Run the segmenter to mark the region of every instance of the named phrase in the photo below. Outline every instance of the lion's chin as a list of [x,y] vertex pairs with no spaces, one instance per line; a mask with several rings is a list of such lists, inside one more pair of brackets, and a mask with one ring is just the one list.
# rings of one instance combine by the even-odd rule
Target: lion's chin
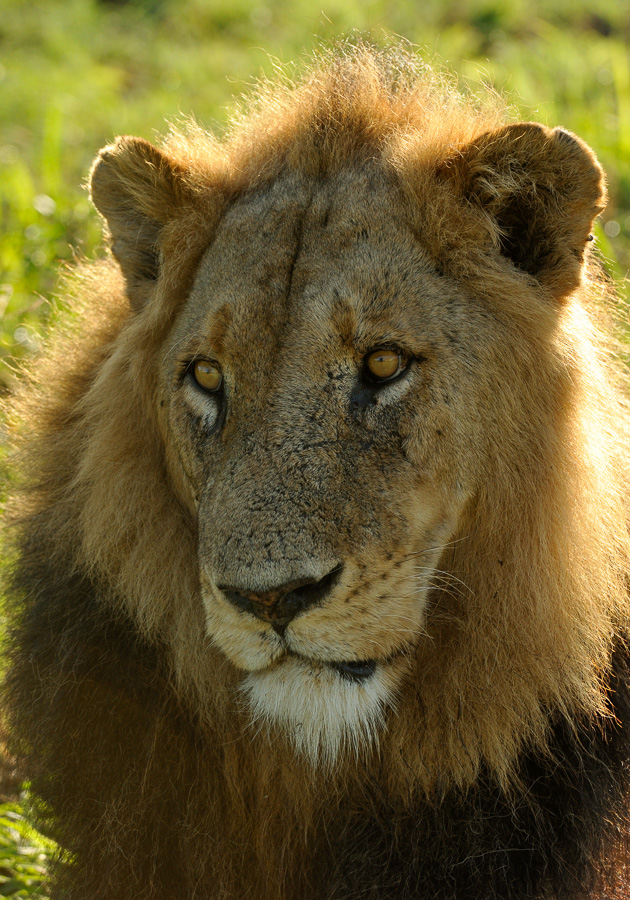
[[342,752],[348,751],[357,756],[377,746],[379,735],[385,727],[387,710],[395,705],[396,695],[405,663],[401,658],[384,661],[369,660],[358,662],[325,662],[289,655],[267,669],[250,672],[243,681],[242,688],[250,707],[254,722],[281,728],[297,751],[307,757],[318,767],[331,767]]

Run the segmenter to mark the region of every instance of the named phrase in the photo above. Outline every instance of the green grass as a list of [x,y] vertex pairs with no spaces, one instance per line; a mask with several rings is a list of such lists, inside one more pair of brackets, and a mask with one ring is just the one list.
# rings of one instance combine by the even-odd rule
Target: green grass
[[[3,0],[0,32],[0,391],[10,390],[16,377],[14,360],[33,354],[52,311],[59,268],[78,255],[94,255],[100,243],[100,225],[82,186],[96,151],[119,133],[135,133],[151,139],[165,130],[165,121],[193,113],[205,127],[222,127],[231,96],[242,93],[255,75],[272,73],[275,63],[289,64],[321,43],[354,29],[379,36],[397,34],[417,44],[428,58],[438,58],[472,84],[487,83],[506,93],[523,117],[575,130],[594,148],[609,175],[611,202],[597,229],[598,245],[613,276],[622,279],[630,267],[630,18],[626,3],[610,0],[544,0],[427,0],[421,5],[412,0],[295,0],[291,4],[273,0]],[[44,856],[52,846],[26,823],[17,805],[0,806],[0,896],[33,897],[43,877]]]
[[23,898],[39,898],[45,900],[46,896],[45,882],[47,859],[54,850],[54,845],[33,828],[26,820],[19,805],[15,803],[5,803],[0,805],[0,897]]

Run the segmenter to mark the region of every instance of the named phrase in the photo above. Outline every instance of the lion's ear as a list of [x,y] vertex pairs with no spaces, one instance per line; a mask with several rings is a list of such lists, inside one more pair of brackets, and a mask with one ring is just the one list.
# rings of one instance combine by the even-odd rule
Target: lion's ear
[[461,196],[468,202],[483,208],[497,226],[501,252],[519,268],[533,276],[559,299],[565,296],[579,284],[585,248],[589,240],[594,218],[604,209],[606,197],[603,171],[590,148],[576,136],[562,129],[550,129],[535,123],[520,123],[483,134],[442,166],[441,174],[452,180]]
[[125,277],[128,295],[133,308],[139,308],[144,305],[159,274],[160,258],[159,245],[162,228],[186,201],[188,192],[185,180],[185,171],[162,151],[141,138],[119,137],[115,143],[101,150],[94,163],[90,179],[90,189],[92,201],[107,223],[112,239],[112,249]]

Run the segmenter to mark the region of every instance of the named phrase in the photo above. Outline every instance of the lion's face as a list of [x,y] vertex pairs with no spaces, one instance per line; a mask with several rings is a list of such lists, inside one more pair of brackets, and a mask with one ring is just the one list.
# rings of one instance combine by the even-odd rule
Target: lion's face
[[409,657],[422,631],[428,591],[434,582],[441,553],[454,534],[461,510],[474,487],[475,469],[467,446],[465,466],[460,463],[460,448],[470,442],[477,400],[465,392],[475,353],[460,353],[476,328],[473,312],[447,281],[436,274],[400,215],[401,201],[392,187],[363,173],[317,183],[293,177],[237,202],[225,217],[200,266],[190,296],[173,329],[163,367],[164,393],[169,397],[167,442],[176,448],[170,465],[198,519],[200,579],[209,637],[244,674],[243,684],[255,714],[288,726],[298,744],[312,755],[332,755],[345,742],[357,744],[374,733],[406,672]]
[[56,518],[59,545],[77,547],[77,566],[100,579],[145,640],[159,642],[179,698],[204,721],[240,729],[242,711],[269,724],[272,744],[283,748],[282,731],[312,758],[333,760],[339,748],[367,746],[393,705],[379,760],[405,784],[472,783],[482,764],[504,779],[525,742],[544,747],[550,710],[602,711],[614,614],[627,606],[625,537],[612,554],[601,535],[626,535],[625,476],[617,441],[618,399],[605,391],[582,300],[602,293],[588,266],[592,223],[605,202],[603,173],[589,148],[572,134],[532,123],[501,124],[497,108],[479,109],[422,74],[417,86],[363,52],[314,69],[300,84],[262,90],[250,115],[235,120],[223,141],[192,127],[158,148],[139,138],[123,137],[100,152],[91,173],[91,198],[105,219],[122,279],[112,270],[92,302],[97,309],[113,301],[117,316],[92,339],[104,342],[77,413],[86,422],[70,444],[79,461],[67,508]]

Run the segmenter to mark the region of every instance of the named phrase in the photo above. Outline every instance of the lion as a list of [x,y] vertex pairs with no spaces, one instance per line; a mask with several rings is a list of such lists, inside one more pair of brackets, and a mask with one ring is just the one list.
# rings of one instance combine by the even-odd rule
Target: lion
[[91,197],[106,226],[112,254],[78,269],[72,284],[73,301],[11,410],[21,476],[12,507],[16,559],[7,609],[12,627],[3,702],[13,751],[31,788],[35,816],[61,847],[51,870],[51,897],[69,900],[242,900],[626,898],[630,724],[628,653],[630,552],[627,377],[614,346],[613,293],[591,251],[592,224],[605,205],[604,174],[591,149],[567,130],[512,120],[498,99],[468,97],[405,50],[361,47],[324,52],[298,82],[265,82],[220,139],[191,124],[155,146],[138,137],[122,137],[99,153],[90,178]]

